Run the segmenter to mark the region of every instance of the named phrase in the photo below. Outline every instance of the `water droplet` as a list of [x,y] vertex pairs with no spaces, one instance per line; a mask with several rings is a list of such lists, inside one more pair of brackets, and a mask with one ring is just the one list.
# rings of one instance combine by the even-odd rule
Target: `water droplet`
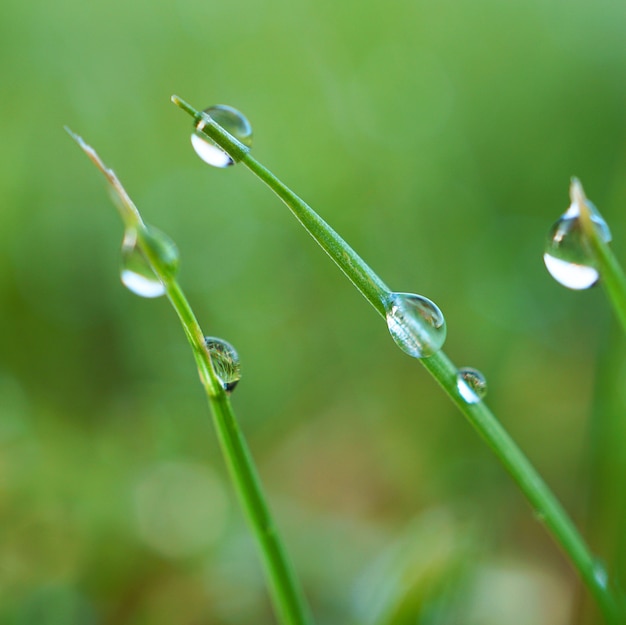
[[604,565],[600,560],[596,560],[593,567],[594,577],[599,586],[606,588],[608,584],[608,573]]
[[167,235],[153,226],[147,225],[138,232],[144,245],[149,249],[158,265],[161,272],[166,278],[173,278],[177,275],[180,261],[178,249],[173,240]]
[[462,398],[469,404],[473,404],[479,402],[486,396],[487,390],[487,383],[483,374],[474,368],[464,367],[457,372],[457,389]]
[[[599,280],[599,273],[593,259],[587,249],[580,221],[580,209],[578,203],[573,201],[567,210],[555,223],[550,230],[546,244],[544,256],[544,262],[552,277],[565,287],[576,290],[588,289]],[[587,201],[590,211],[592,220],[602,240],[608,243],[611,239],[611,234],[608,226],[595,207],[591,202]]]
[[176,246],[168,236],[153,227],[147,226],[140,231],[136,229],[128,229],[125,233],[122,245],[121,256],[121,281],[132,292],[142,297],[149,298],[154,298],[164,295],[165,287],[155,273],[138,245],[138,238],[141,237],[142,243],[150,249],[156,259],[163,274],[169,277],[174,277],[178,269],[179,256]]
[[[252,128],[248,120],[241,112],[227,105],[215,105],[202,111],[207,114],[226,131],[245,146],[252,147]],[[232,158],[210,140],[202,131],[206,124],[201,120],[196,124],[195,129],[191,136],[191,143],[197,155],[208,164],[220,168],[224,168],[234,164]]]
[[444,317],[440,309],[430,300],[420,295],[404,293],[393,293],[388,300],[386,317],[389,330],[393,339],[402,350],[409,355],[416,358],[425,358],[431,356],[442,348],[446,337],[446,326]]
[[223,386],[226,391],[231,392],[241,379],[240,362],[239,357],[234,347],[229,343],[221,339],[214,337],[205,337],[205,342],[215,371]]

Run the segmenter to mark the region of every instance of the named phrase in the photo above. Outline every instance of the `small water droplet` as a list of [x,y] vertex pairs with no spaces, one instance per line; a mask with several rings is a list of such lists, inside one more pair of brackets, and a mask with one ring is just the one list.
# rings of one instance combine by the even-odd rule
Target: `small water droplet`
[[461,396],[467,403],[472,404],[479,402],[486,396],[487,390],[487,383],[483,373],[473,368],[465,367],[458,370],[457,375],[457,389]]
[[[248,120],[241,112],[227,105],[215,105],[202,111],[207,114],[219,125],[242,144],[248,147],[252,146],[252,128]],[[201,131],[205,126],[205,122],[200,120],[196,125],[191,137],[191,143],[196,153],[204,162],[215,167],[224,168],[234,164],[232,158],[216,145]]]
[[[572,202],[567,211],[555,222],[549,233],[544,252],[544,261],[547,268],[552,277],[565,287],[576,290],[581,290],[589,288],[599,280],[599,273],[593,259],[586,248],[580,220],[580,208],[577,202]],[[608,243],[611,239],[611,235],[608,225],[591,202],[587,201],[590,211],[592,220],[602,240]]]
[[138,245],[138,238],[141,237],[142,243],[148,246],[160,264],[160,269],[166,276],[174,277],[178,269],[179,256],[176,246],[168,236],[151,226],[147,226],[140,231],[136,229],[129,229],[125,232],[121,252],[121,281],[130,291],[142,297],[149,298],[155,298],[164,295],[166,290],[164,285],[154,272],[149,262]]
[[231,392],[241,379],[240,362],[239,357],[234,347],[229,343],[221,339],[214,337],[205,337],[205,341],[213,366],[218,377],[222,383],[224,390]]
[[442,348],[446,337],[446,326],[444,317],[440,309],[430,300],[417,294],[401,293],[393,293],[388,300],[386,317],[389,330],[394,341],[405,353],[416,358],[425,358],[431,356]]
[[604,565],[600,560],[596,560],[593,567],[594,577],[599,586],[606,588],[608,584],[608,573]]

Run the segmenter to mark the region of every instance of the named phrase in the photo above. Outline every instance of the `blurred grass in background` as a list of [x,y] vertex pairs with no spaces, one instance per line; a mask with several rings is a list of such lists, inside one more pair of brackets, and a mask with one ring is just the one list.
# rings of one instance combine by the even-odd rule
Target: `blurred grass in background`
[[206,332],[233,342],[241,355],[244,375],[233,401],[320,624],[565,624],[581,607],[572,573],[501,468],[424,371],[396,349],[383,324],[274,197],[243,169],[211,170],[189,148],[189,120],[169,103],[172,92],[201,107],[223,102],[244,111],[255,128],[254,154],[315,207],[393,288],[428,295],[444,310],[448,323],[447,353],[460,365],[478,366],[490,381],[489,403],[561,498],[613,574],[626,566],[626,546],[615,544],[615,519],[623,512],[625,433],[611,415],[625,412],[624,360],[601,289],[571,293],[550,280],[540,258],[548,228],[567,206],[570,175],[578,175],[612,228],[617,256],[626,260],[626,5],[620,1],[430,2],[280,1],[85,3],[4,0],[0,9],[0,62],[3,94],[0,159],[0,622],[15,625],[212,625],[273,622],[255,552],[228,483],[190,352],[168,302],[141,300],[120,287],[118,272],[121,226],[100,179],[62,130],[64,123],[85,137],[117,173],[148,221],[174,237],[182,252],[181,280]]

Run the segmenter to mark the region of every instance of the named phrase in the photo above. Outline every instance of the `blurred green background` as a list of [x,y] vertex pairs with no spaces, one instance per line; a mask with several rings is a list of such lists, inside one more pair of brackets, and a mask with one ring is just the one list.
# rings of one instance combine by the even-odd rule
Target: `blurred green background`
[[622,0],[428,1],[323,0],[108,2],[3,0],[0,10],[2,98],[0,170],[0,622],[15,625],[218,625],[274,622],[253,543],[231,490],[190,352],[167,301],[141,300],[119,285],[120,222],[98,173],[62,130],[65,123],[86,139],[115,170],[147,220],[172,236],[182,252],[181,281],[206,333],[230,340],[241,354],[243,378],[232,399],[320,625],[565,624],[591,612],[569,566],[491,454],[420,365],[397,350],[380,319],[274,197],[242,167],[216,171],[203,164],[189,148],[190,120],[168,101],[173,92],[200,108],[223,102],[244,111],[255,129],[254,155],[316,208],[393,288],[432,297],[449,322],[446,351],[457,364],[481,368],[489,380],[489,404],[547,479],[614,575],[623,567],[624,428],[615,417],[626,407],[624,352],[601,289],[572,293],[550,280],[541,259],[546,232],[567,206],[569,179],[576,174],[612,228],[616,255],[626,261],[626,5]]

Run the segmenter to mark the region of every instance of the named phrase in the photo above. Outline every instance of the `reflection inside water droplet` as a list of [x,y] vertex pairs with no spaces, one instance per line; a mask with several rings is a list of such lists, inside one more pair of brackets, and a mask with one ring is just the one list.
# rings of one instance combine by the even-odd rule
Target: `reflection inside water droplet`
[[177,247],[169,237],[157,229],[151,226],[145,226],[139,230],[135,228],[128,228],[124,235],[121,253],[121,281],[132,292],[142,297],[151,298],[162,296],[166,291],[165,287],[153,270],[148,260],[142,252],[138,243],[139,236],[143,245],[147,247],[157,263],[162,275],[173,278],[178,271],[179,257]]
[[205,337],[205,342],[215,371],[222,384],[224,390],[231,392],[241,379],[241,370],[239,357],[234,347],[229,343],[221,339],[214,337]]
[[[588,289],[598,281],[599,275],[595,262],[587,248],[580,220],[580,208],[576,202],[572,202],[567,211],[555,222],[549,233],[545,248],[544,259],[545,265],[552,277],[565,287],[576,290]],[[592,221],[601,239],[608,243],[611,239],[611,235],[608,225],[591,202],[587,201],[590,211]]]
[[155,298],[164,295],[165,291],[165,287],[155,274],[147,260],[137,245],[137,233],[136,229],[126,230],[123,241],[121,252],[121,281],[129,290],[139,296],[146,298]]
[[392,293],[388,301],[386,318],[389,330],[393,339],[402,350],[409,355],[416,358],[425,358],[431,356],[442,348],[446,337],[446,328],[445,319],[440,309],[430,300],[417,294],[401,293]]
[[[226,131],[245,146],[252,147],[252,128],[248,120],[241,112],[227,105],[215,105],[202,111],[207,114]],[[197,155],[206,163],[218,168],[224,168],[234,164],[232,158],[212,142],[210,138],[201,131],[207,125],[201,120],[195,125],[195,129],[191,136],[191,143]]]
[[460,369],[457,374],[457,389],[462,398],[469,404],[477,403],[485,397],[487,392],[487,383],[483,373],[473,368],[465,367]]

